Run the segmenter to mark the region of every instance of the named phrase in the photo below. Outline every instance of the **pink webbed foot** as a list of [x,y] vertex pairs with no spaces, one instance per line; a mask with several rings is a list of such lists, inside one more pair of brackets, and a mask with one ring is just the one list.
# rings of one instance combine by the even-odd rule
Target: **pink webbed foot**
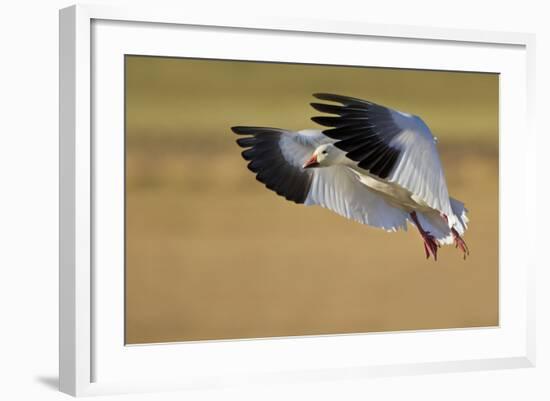
[[425,231],[427,232],[421,232],[424,242],[424,247],[426,255],[426,257],[428,260],[431,254],[436,262],[437,260],[437,252],[439,247],[440,247],[436,240],[435,239],[430,233],[430,232]]
[[434,260],[437,261],[437,251],[440,246],[433,235],[429,231],[425,231],[420,224],[417,217],[416,212],[412,211],[410,215],[413,221],[417,227],[423,239],[424,243],[424,249],[426,254],[426,258],[429,259],[430,255],[433,256]]
[[460,249],[463,253],[463,255],[464,261],[468,255],[469,257],[469,250],[466,243],[454,228],[451,229],[452,232],[455,246],[455,248]]

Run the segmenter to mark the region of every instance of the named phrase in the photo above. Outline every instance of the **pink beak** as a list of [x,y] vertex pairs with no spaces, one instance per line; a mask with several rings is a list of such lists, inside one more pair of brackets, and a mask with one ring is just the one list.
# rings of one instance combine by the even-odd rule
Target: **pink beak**
[[309,168],[311,168],[319,166],[318,159],[317,161],[317,156],[314,154],[309,160],[304,163],[303,167],[304,169]]

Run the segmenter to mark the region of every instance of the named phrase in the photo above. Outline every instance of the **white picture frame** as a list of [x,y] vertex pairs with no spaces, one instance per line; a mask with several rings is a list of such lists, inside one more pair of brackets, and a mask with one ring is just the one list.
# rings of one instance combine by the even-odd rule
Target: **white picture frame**
[[[271,383],[490,369],[529,367],[535,365],[534,310],[534,273],[537,262],[528,250],[532,245],[519,233],[535,231],[535,208],[526,206],[535,197],[536,179],[525,171],[535,171],[535,135],[532,126],[534,75],[534,35],[529,34],[383,25],[342,21],[326,21],[247,17],[237,20],[150,8],[114,8],[107,6],[79,5],[60,10],[60,390],[75,396],[126,392],[208,388],[253,383]],[[125,347],[121,337],[123,289],[120,285],[120,225],[109,228],[112,237],[107,238],[105,227],[120,210],[109,211],[109,199],[117,202],[117,195],[107,187],[120,184],[116,172],[110,184],[101,179],[103,169],[118,171],[122,137],[113,135],[107,139],[94,137],[94,130],[119,133],[122,116],[120,56],[127,53],[175,56],[207,57],[215,48],[217,58],[331,62],[303,52],[305,46],[337,37],[341,41],[371,41],[374,50],[380,42],[406,52],[412,49],[426,55],[424,59],[405,62],[379,50],[379,60],[371,61],[379,66],[497,72],[502,74],[501,91],[501,240],[500,301],[501,325],[497,328],[439,330],[415,332],[209,342]],[[285,48],[287,53],[276,55],[253,48],[253,35],[261,35],[266,44],[292,39],[294,44]],[[170,38],[178,35],[191,35],[202,43],[200,47],[180,48]],[[353,58],[342,49],[339,63],[365,65],[360,56]],[[506,182],[510,180],[523,183],[523,190],[512,193]],[[507,154],[513,150],[520,163],[509,167]],[[179,366],[181,374],[169,374],[185,354],[185,367]],[[116,268],[98,273],[107,257]],[[214,43],[221,34],[230,40],[221,48]],[[248,368],[260,357],[268,362],[256,368]],[[428,57],[435,47],[440,56],[437,60]],[[508,134],[519,130],[525,134],[520,138]],[[513,230],[522,222],[529,222],[521,231]],[[506,211],[520,207],[520,212],[513,216]],[[299,359],[280,357],[289,354],[298,355]],[[147,370],[142,366],[156,366],[156,371]],[[369,358],[357,350],[369,350]]]

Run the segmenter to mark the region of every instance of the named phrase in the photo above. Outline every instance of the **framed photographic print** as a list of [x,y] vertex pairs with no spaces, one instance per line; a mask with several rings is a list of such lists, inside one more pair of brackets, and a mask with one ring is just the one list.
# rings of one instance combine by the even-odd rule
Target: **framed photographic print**
[[534,41],[532,35],[317,21],[262,19],[236,21],[140,9],[114,9],[102,6],[73,6],[60,12],[60,213],[60,388],[73,395],[176,389],[195,389],[237,385],[534,366],[533,275],[535,263],[525,231],[535,224],[534,195],[534,133],[531,129]]

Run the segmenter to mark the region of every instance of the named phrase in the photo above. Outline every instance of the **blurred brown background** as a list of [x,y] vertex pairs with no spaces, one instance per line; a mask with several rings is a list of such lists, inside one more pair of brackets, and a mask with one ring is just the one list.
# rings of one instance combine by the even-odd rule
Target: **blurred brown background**
[[[488,74],[181,59],[126,56],[126,340],[127,344],[176,341],[487,326],[498,325],[498,75]],[[235,125],[273,126],[292,129],[317,128],[309,117],[319,114],[309,107],[314,92],[332,92],[366,99],[421,116],[437,138],[451,196],[466,202],[471,223],[465,238],[472,255],[464,262],[459,251],[450,246],[441,248],[438,262],[425,260],[422,241],[414,226],[407,232],[391,233],[352,222],[320,207],[307,207],[288,202],[260,184],[248,170],[229,128]]]

